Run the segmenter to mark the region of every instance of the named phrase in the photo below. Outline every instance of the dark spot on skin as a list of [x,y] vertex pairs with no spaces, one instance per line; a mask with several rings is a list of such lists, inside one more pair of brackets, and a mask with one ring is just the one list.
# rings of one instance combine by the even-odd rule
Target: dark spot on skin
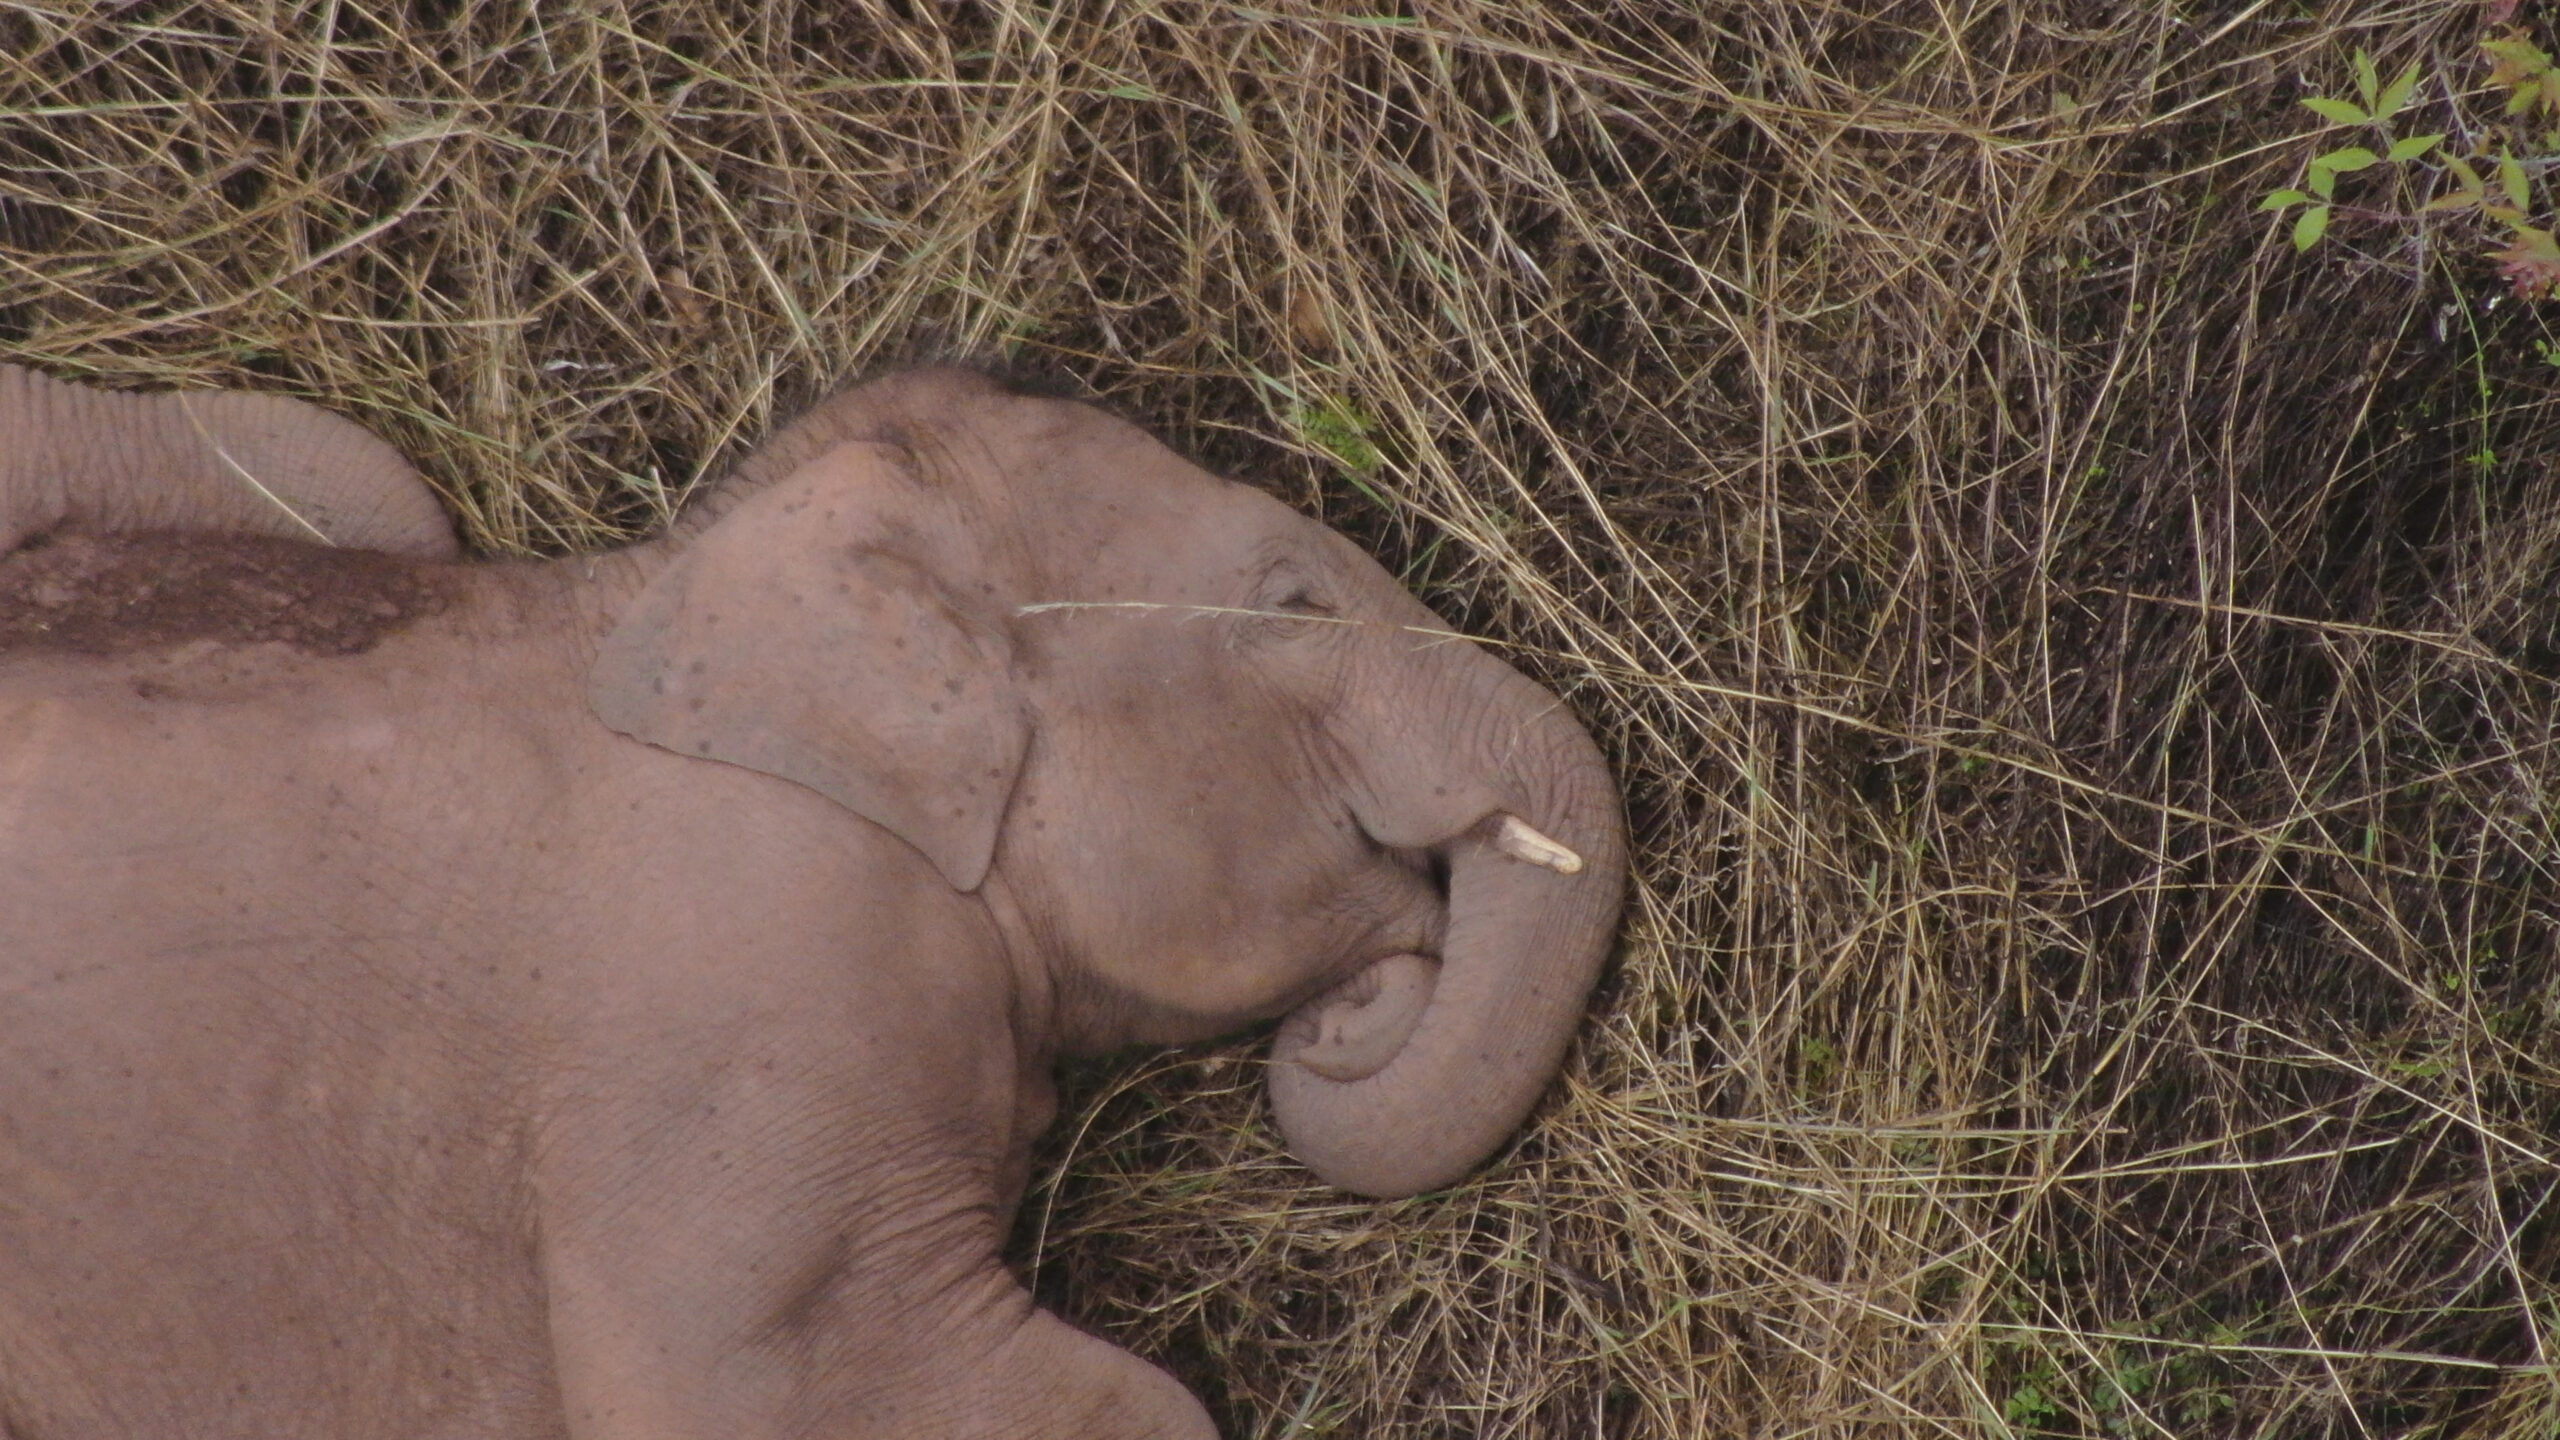
[[651,680],[651,689],[654,694],[663,695],[665,691],[665,680],[663,675],[654,675]]
[[687,707],[689,712],[698,713],[703,710],[707,702],[707,697],[697,695],[690,700]]
[[707,664],[706,660],[702,658],[695,658],[688,667],[688,673],[698,675],[705,672]]
[[943,705],[939,702],[929,702],[928,707],[929,713],[936,715],[940,715],[943,711]]
[[954,677],[946,680],[945,687],[948,693],[955,697],[959,696],[964,692],[965,684],[961,679]]

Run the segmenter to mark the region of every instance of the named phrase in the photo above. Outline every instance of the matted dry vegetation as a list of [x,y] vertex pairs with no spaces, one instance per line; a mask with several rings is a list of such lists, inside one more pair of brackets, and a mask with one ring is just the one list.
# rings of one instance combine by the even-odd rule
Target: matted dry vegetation
[[2427,64],[2426,129],[2461,130],[2479,7],[1748,0],[1687,4],[817,5],[223,0],[5,4],[0,13],[0,357],[116,383],[246,384],[315,397],[377,427],[427,466],[486,549],[587,547],[650,525],[794,406],[903,354],[998,355],[1073,377],[1199,455],[1349,529],[1444,611],[1569,696],[1622,767],[1638,850],[1626,941],[1565,1081],[1509,1154],[1458,1189],[1377,1207],[1311,1186],[1262,1124],[1254,1043],[1092,1066],[1023,1218],[1016,1257],[1047,1299],[1180,1372],[1237,1436],[2560,1435],[2560,882],[2560,385],[2546,309],[2503,303],[2467,231],[2350,221],[2306,260],[2248,203],[2300,164],[2303,84],[2338,89],[2351,47]]

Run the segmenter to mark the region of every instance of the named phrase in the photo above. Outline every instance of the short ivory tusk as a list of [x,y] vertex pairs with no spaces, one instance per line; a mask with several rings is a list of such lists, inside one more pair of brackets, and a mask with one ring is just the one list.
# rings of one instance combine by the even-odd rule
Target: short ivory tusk
[[1516,816],[1504,813],[1493,839],[1494,847],[1514,859],[1548,868],[1562,875],[1574,875],[1582,869],[1584,862],[1576,852],[1543,834]]

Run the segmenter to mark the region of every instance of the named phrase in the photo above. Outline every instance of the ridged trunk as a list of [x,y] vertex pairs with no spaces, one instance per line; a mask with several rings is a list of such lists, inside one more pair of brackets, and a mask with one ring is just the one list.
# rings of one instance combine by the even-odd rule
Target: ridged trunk
[[449,522],[432,491],[403,458],[383,441],[346,419],[289,397],[216,391],[127,394],[58,381],[22,367],[0,365],[0,553],[59,524],[106,531],[189,530],[275,535],[427,558],[448,558],[458,553]]
[[[1432,741],[1413,733],[1420,716],[1377,717],[1391,734],[1370,743],[1403,748],[1409,763],[1390,766],[1364,825],[1386,844],[1432,844],[1450,865],[1449,917],[1436,978],[1408,1036],[1383,1067],[1359,1079],[1331,1079],[1292,1058],[1308,1050],[1310,1027],[1287,1026],[1275,1046],[1269,1084],[1275,1119],[1293,1152],[1319,1176],[1345,1189],[1386,1199],[1451,1184],[1492,1153],[1519,1127],[1559,1068],[1614,936],[1624,887],[1625,849],[1616,785],[1598,749],[1553,696],[1473,647],[1444,644],[1426,663],[1460,667],[1451,692],[1477,701],[1456,745],[1442,729],[1427,762],[1410,758]],[[1495,842],[1504,815],[1513,815],[1577,855],[1582,867],[1570,875],[1507,852]]]

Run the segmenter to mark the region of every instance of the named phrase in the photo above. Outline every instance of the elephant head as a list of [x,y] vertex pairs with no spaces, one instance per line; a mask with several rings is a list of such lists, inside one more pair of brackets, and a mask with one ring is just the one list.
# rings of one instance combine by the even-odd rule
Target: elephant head
[[1292,1151],[1328,1182],[1375,1196],[1404,1195],[1454,1181],[1511,1134],[1556,1070],[1613,936],[1625,858],[1615,787],[1598,750],[1556,698],[1447,627],[1347,540],[1252,489],[1211,476],[1104,412],[945,369],[890,377],[839,397],[782,433],[643,558],[646,583],[603,640],[588,693],[608,726],[665,748],[783,776],[829,796],[911,842],[957,890],[982,893],[1018,964],[1041,969],[1065,1049],[1195,1040],[1284,1014],[1269,1072],[1275,1118]]
[[218,530],[263,534],[428,558],[456,555],[454,533],[434,492],[391,446],[354,423],[288,396],[208,391],[129,394],[70,384],[16,366],[0,365],[0,553],[56,525],[115,530]]

